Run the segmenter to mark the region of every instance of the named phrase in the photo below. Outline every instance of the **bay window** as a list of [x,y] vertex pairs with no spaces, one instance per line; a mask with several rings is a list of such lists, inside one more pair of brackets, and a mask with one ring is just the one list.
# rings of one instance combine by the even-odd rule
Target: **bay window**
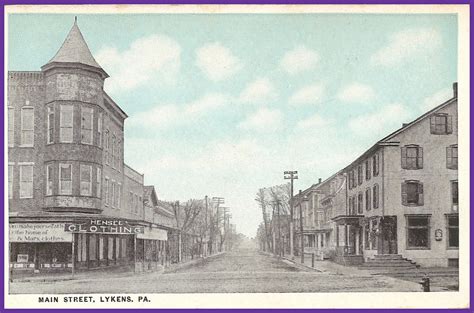
[[88,165],[85,165],[81,164],[80,167],[80,194],[84,196],[91,196],[92,192],[92,166]]
[[67,143],[72,143],[73,141],[73,105],[69,104],[61,104],[60,107],[60,142]]
[[60,164],[59,167],[59,193],[62,195],[71,195],[72,193],[72,164]]
[[81,143],[88,144],[92,144],[93,142],[93,108],[83,107],[81,109]]

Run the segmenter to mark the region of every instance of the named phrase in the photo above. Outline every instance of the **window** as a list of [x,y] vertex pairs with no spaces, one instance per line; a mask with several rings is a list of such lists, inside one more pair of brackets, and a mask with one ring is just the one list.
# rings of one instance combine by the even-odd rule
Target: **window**
[[447,238],[448,248],[458,248],[459,246],[459,219],[457,215],[448,215],[447,218]]
[[112,148],[111,157],[111,165],[114,169],[116,165],[116,139],[115,134],[112,135],[111,150]]
[[358,214],[362,214],[363,212],[363,195],[361,191],[358,195],[358,202],[357,204]]
[[352,189],[353,185],[353,179],[354,181],[353,172],[351,171],[349,171],[348,176],[348,181],[349,179],[348,185],[349,189]]
[[408,145],[401,148],[401,167],[404,169],[419,169],[423,168],[423,148],[416,145]]
[[364,228],[364,234],[365,240],[364,245],[365,243],[365,249],[368,250],[370,249],[370,240],[369,236],[370,230],[369,223],[367,223]]
[[447,114],[443,113],[437,113],[439,114],[434,114],[430,119],[430,130],[431,134],[451,134],[452,132],[452,117]]
[[129,192],[129,207],[132,212],[134,212],[134,206],[133,197],[133,193],[131,192]]
[[370,159],[367,159],[365,163],[365,172],[366,180],[370,180],[371,176],[371,172]]
[[9,164],[8,167],[8,188],[9,199],[12,199],[13,197],[13,172],[14,168],[13,164]]
[[20,167],[20,198],[32,198],[33,196],[33,164],[20,164],[19,169]]
[[92,192],[92,166],[88,165],[82,165],[81,163],[80,168],[80,194],[84,196],[91,196]]
[[109,164],[109,158],[110,150],[109,152],[110,144],[110,134],[108,128],[105,132],[105,162],[108,166]]
[[406,206],[418,206],[423,205],[423,184],[418,181],[405,181],[402,185],[402,204]]
[[453,210],[457,211],[459,203],[458,188],[458,181],[452,181],[451,184],[451,190],[452,206]]
[[372,158],[373,175],[374,177],[379,175],[379,155],[377,154],[375,154]]
[[458,146],[456,145],[452,145],[446,148],[446,160],[447,168],[450,169],[458,169]]
[[121,207],[121,199],[122,191],[122,187],[121,183],[118,183],[117,192],[117,208],[120,209]]
[[430,220],[429,216],[407,216],[407,249],[430,249]]
[[46,167],[46,195],[52,195],[53,193],[53,168],[54,170],[53,164],[48,164]]
[[376,209],[379,207],[379,185],[377,184],[376,183],[373,187],[373,204],[373,208]]
[[8,107],[8,146],[14,146],[14,108],[12,107]]
[[81,143],[88,144],[92,144],[93,138],[93,109],[91,108],[86,107],[82,107],[81,112]]
[[371,196],[371,190],[369,187],[367,190],[366,188],[365,195],[365,203],[366,211],[367,211],[371,210],[371,203],[372,205]]
[[60,142],[69,143],[73,142],[73,105],[67,104],[61,104],[60,107]]
[[97,169],[96,176],[96,197],[100,198],[101,196],[101,182],[102,178],[101,173],[101,168],[98,167]]
[[72,193],[72,164],[60,164],[59,167],[60,172],[59,179],[59,190],[61,195],[71,195]]
[[54,106],[52,105],[48,105],[47,112],[48,113],[47,120],[47,143],[49,144],[54,142],[54,127],[55,123],[54,114]]
[[111,203],[112,207],[116,207],[116,185],[114,180],[112,180],[110,184],[111,184],[111,196],[110,194],[111,199]]
[[362,164],[358,166],[358,176],[357,174],[358,180],[358,184],[361,185],[363,181],[363,171]]
[[121,141],[119,138],[117,141],[117,147],[116,154],[117,152],[117,157],[116,159],[117,163],[116,167],[119,172],[120,172],[121,166],[121,160],[122,154]]
[[21,110],[21,145],[24,146],[33,146],[34,134],[34,109],[31,107],[23,107]]
[[105,201],[105,205],[108,205],[109,203],[109,180],[106,176],[104,182],[104,188],[105,196],[104,194]]
[[98,140],[97,138],[99,148],[100,147],[102,147],[102,143],[103,121],[103,113],[101,112],[98,113],[97,131],[98,135],[97,133]]

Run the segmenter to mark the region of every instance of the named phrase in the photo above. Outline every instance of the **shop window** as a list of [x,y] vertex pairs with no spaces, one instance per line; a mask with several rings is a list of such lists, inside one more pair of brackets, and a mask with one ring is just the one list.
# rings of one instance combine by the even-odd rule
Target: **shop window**
[[92,144],[93,138],[93,108],[83,107],[81,109],[81,143],[88,144]]
[[365,195],[365,201],[366,211],[372,210],[371,209],[372,200],[371,197],[371,190],[369,187],[367,190],[366,188]]
[[14,111],[15,111],[13,107],[8,107],[8,146],[10,147],[14,146]]
[[358,179],[358,185],[361,185],[363,181],[363,167],[361,163],[358,167],[357,177]]
[[377,154],[375,154],[372,158],[373,175],[374,177],[379,175],[379,155]]
[[373,208],[376,209],[379,207],[379,186],[380,185],[376,184],[373,187],[373,192],[372,196],[373,204]]
[[445,134],[450,134],[453,132],[452,127],[452,116],[449,115],[444,113],[438,113],[430,117],[430,130],[431,134],[436,134],[440,135]]
[[448,215],[447,218],[447,236],[448,248],[459,248],[459,218],[456,214],[456,216],[452,216]]
[[89,260],[90,260],[94,261],[98,259],[98,255],[97,246],[98,245],[97,240],[97,235],[95,234],[90,234],[89,237]]
[[53,173],[54,168],[53,164],[48,164],[46,167],[46,195],[52,195],[53,193],[53,178],[54,180]]
[[102,177],[101,168],[99,167],[97,167],[96,176],[96,197],[100,198],[101,196],[101,185]]
[[55,121],[54,106],[52,105],[48,105],[47,112],[48,116],[47,117],[47,143],[49,144],[54,142],[54,131]]
[[369,224],[368,224],[364,227],[364,231],[365,241],[364,240],[365,248],[366,250],[370,249],[370,238],[369,234],[370,234]]
[[121,241],[121,256],[122,258],[126,258],[127,256],[127,238],[122,238]]
[[107,254],[108,260],[114,260],[114,238],[112,236],[108,236],[108,256]]
[[13,164],[9,164],[8,167],[8,191],[9,199],[12,199],[13,197],[13,176],[14,166]]
[[450,169],[458,169],[458,146],[456,145],[452,145],[446,148],[446,160],[447,168]]
[[101,112],[98,113],[97,132],[97,138],[98,146],[101,147],[102,147],[102,143],[103,137],[102,139],[103,127],[103,113]]
[[370,159],[367,159],[365,162],[365,172],[366,180],[370,180],[371,176],[371,172]]
[[423,151],[422,147],[415,145],[408,145],[401,148],[401,167],[404,169],[422,169],[423,167]]
[[34,136],[34,109],[31,107],[23,107],[21,110],[21,145],[30,147],[33,146]]
[[80,167],[80,194],[84,196],[91,196],[92,194],[92,166],[88,165],[85,165],[81,164]]
[[363,214],[363,195],[361,191],[358,195],[358,200],[357,207],[358,211],[357,209],[358,214]]
[[21,164],[19,165],[20,173],[20,198],[32,198],[33,196],[33,164]]
[[376,249],[377,245],[377,238],[376,234],[378,229],[378,223],[376,220],[372,220],[371,226],[370,237],[371,248],[374,249]]
[[120,249],[121,245],[120,243],[120,239],[117,235],[115,238],[115,259],[119,259],[120,257]]
[[430,220],[429,216],[407,216],[407,249],[430,249]]
[[457,259],[453,258],[449,258],[448,261],[448,267],[454,267],[458,268],[459,266],[459,259],[455,258]]
[[70,143],[73,142],[73,105],[67,104],[61,104],[60,107],[60,142],[66,143]]
[[71,195],[72,193],[72,164],[60,164],[59,167],[60,172],[59,179],[59,190],[61,195]]
[[77,234],[77,261],[82,262],[88,261],[87,260],[87,244],[86,242],[87,238],[87,234]]
[[412,181],[406,181],[401,185],[402,195],[402,204],[406,206],[419,206],[423,205],[424,201],[423,188],[423,184],[418,181],[410,180]]

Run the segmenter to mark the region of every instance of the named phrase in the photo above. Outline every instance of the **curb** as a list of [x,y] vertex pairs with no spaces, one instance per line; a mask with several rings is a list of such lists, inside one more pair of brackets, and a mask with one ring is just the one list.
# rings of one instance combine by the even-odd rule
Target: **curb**
[[281,257],[282,261],[288,264],[300,269],[307,270],[315,272],[324,273],[325,271],[314,268],[308,265],[299,263],[288,258],[285,257]]

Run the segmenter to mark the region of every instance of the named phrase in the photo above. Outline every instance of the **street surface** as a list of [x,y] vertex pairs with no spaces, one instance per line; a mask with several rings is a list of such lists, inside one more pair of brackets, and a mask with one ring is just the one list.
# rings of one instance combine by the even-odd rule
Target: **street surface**
[[205,259],[196,265],[182,266],[170,272],[120,275],[115,276],[105,273],[91,272],[90,276],[67,280],[50,282],[38,281],[23,282],[19,281],[11,283],[10,293],[32,293],[53,294],[76,293],[237,293],[322,292],[355,292],[370,291],[375,292],[392,291],[421,291],[417,284],[383,276],[373,276],[359,272],[348,274],[326,272],[322,273],[309,270],[296,268],[287,261],[285,262],[261,253],[249,247],[243,247],[237,250]]

